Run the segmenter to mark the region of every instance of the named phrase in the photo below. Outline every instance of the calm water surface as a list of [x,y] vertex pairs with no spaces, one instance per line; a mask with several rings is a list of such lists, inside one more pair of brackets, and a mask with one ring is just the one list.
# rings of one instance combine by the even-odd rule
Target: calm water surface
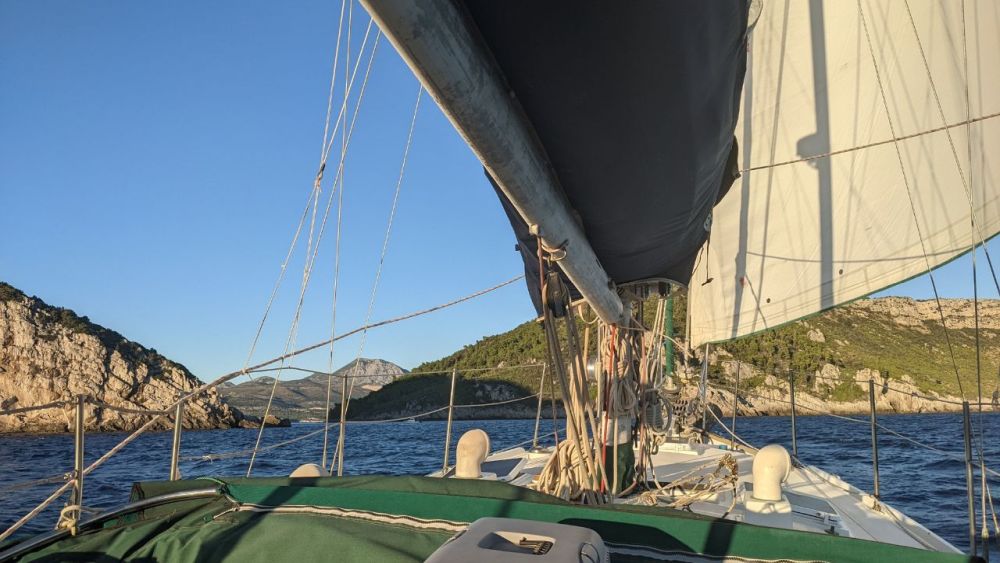
[[[951,454],[933,452],[884,432],[879,437],[881,498],[963,550],[968,547],[961,416],[951,414],[880,416],[880,422],[886,427]],[[348,426],[345,453],[345,469],[348,474],[425,474],[441,468],[445,427],[443,420],[417,423],[355,423]],[[50,484],[11,491],[12,484],[66,472],[72,468],[72,435],[7,435],[0,437],[0,529],[5,529],[49,494],[57,485]],[[839,476],[863,490],[872,490],[872,476],[869,425],[816,415],[797,419],[799,457]],[[85,505],[105,509],[126,502],[132,481],[168,478],[171,434],[159,433],[142,436],[88,477],[85,486]],[[254,476],[286,475],[303,462],[319,462],[322,450],[322,434],[257,456]],[[257,430],[226,430],[187,432],[183,435],[182,456],[194,456],[253,448]],[[502,421],[455,421],[454,438],[467,430],[480,427],[489,433],[495,451],[531,439],[534,420],[506,420]],[[738,418],[737,433],[754,445],[779,443],[791,448],[789,417]],[[248,456],[212,461],[186,459],[180,464],[183,477],[245,475]],[[1000,413],[983,415],[986,463],[1000,469]],[[317,430],[321,424],[296,424],[289,428],[268,428],[262,445],[275,444]],[[87,435],[86,458],[88,463],[104,453],[126,435],[118,433]],[[32,532],[52,529],[58,509],[48,511],[25,528]],[[542,422],[542,432],[551,435],[551,420]],[[1000,493],[1000,479],[990,479],[992,489]],[[331,444],[336,442],[337,430],[331,429]]]

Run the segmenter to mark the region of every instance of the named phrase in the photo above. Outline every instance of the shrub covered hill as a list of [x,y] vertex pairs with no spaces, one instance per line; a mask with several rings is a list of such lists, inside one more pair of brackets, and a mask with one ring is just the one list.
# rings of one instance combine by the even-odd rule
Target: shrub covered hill
[[[740,372],[740,414],[763,414],[785,412],[788,374],[795,376],[797,397],[803,404],[838,412],[855,412],[867,410],[867,380],[872,377],[880,385],[879,408],[903,412],[954,409],[954,405],[919,399],[920,395],[956,398],[961,395],[956,377],[956,367],[966,396],[974,400],[977,392],[975,323],[972,300],[942,299],[951,353],[935,302],[895,297],[862,300],[785,326],[714,346],[709,356],[711,381],[721,390],[733,386],[737,364]],[[409,416],[447,405],[451,368],[457,368],[456,405],[493,402],[537,394],[546,350],[541,324],[531,320],[503,334],[488,336],[446,357],[416,366],[410,374],[351,404],[351,417],[361,419]],[[1000,300],[980,300],[980,341],[982,386],[985,400],[990,400],[1000,381]],[[526,400],[488,410],[457,409],[457,418],[534,416],[535,401]],[[682,292],[675,297],[674,316],[675,335],[685,334],[686,299]],[[683,354],[677,353],[676,372],[695,371],[701,360],[701,350],[686,363]],[[712,398],[726,412],[733,400],[721,391]],[[543,395],[559,394],[546,383]],[[649,323],[653,307],[646,307]]]

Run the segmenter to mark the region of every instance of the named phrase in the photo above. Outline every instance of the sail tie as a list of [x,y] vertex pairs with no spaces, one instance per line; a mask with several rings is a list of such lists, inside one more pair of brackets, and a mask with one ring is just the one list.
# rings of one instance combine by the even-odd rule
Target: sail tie
[[59,518],[55,528],[56,530],[65,529],[70,531],[71,536],[76,536],[78,532],[80,520],[83,513],[96,514],[100,512],[99,510],[86,507],[79,504],[68,504],[60,510]]

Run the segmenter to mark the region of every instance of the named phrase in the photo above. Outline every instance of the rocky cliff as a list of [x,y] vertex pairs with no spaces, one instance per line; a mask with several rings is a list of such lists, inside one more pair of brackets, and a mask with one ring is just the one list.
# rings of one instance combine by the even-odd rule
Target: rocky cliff
[[[9,410],[62,401],[72,402],[80,395],[88,395],[94,400],[85,407],[85,422],[87,430],[116,431],[135,429],[148,420],[144,415],[116,410],[165,410],[181,394],[195,389],[201,382],[183,366],[110,330],[95,324],[69,310],[48,305],[36,297],[29,297],[9,285],[0,282],[0,410]],[[0,416],[0,432],[63,432],[71,430],[75,420],[74,407],[67,405],[59,408]],[[225,403],[212,389],[187,405],[183,422],[185,428],[213,428],[238,426],[243,419],[242,414]],[[165,419],[159,428],[168,428],[172,423]]]
[[[864,369],[848,373],[828,363],[822,369],[813,374],[797,374],[795,393],[796,415],[801,416],[824,414],[854,415],[869,414],[869,378],[874,382],[876,410],[881,413],[961,412],[961,397],[918,389],[911,377],[904,375],[898,379],[889,379],[876,370]],[[707,395],[710,404],[723,416],[732,416],[733,410],[740,416],[788,415],[791,411],[791,391],[788,379],[762,373],[751,365],[739,363],[726,363],[724,368],[726,376],[714,377],[709,386]],[[696,379],[692,377],[687,388],[689,397],[698,393]],[[736,386],[737,364],[742,382],[754,381],[753,387]],[[836,392],[842,396],[834,401],[830,395]],[[738,397],[734,402],[734,391]]]

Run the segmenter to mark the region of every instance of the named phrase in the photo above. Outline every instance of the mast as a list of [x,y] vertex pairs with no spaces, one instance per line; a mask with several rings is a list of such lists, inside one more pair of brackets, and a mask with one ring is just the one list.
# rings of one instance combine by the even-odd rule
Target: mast
[[465,17],[453,3],[447,0],[361,0],[393,45],[465,140],[544,247],[566,255],[557,262],[561,269],[606,324],[618,324],[624,321],[624,307],[608,275],[600,263],[562,193],[561,187],[529,122],[506,86],[504,78]]

